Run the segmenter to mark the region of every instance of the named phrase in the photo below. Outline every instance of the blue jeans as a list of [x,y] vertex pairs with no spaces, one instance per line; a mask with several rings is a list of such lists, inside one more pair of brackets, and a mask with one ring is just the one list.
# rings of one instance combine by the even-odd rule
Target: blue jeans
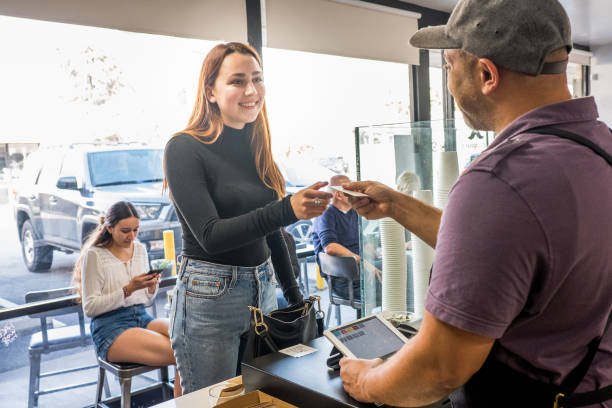
[[143,303],[131,306],[119,308],[94,317],[91,321],[90,326],[92,338],[97,355],[106,360],[109,348],[119,335],[130,328],[146,328],[153,319],[146,311]]
[[169,332],[172,346],[181,378],[181,386],[185,394],[236,376],[241,342],[245,343],[250,321],[249,305],[259,306],[265,314],[277,309],[275,291],[276,284],[272,265],[269,259],[261,265],[254,267],[246,267],[216,264],[183,257],[178,275],[171,307]]

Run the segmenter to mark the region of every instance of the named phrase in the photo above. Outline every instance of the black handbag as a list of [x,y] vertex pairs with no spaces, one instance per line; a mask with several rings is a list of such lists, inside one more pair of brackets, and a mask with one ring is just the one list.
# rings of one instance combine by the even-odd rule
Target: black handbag
[[247,343],[244,356],[246,360],[280,350],[301,343],[303,344],[323,335],[324,312],[320,308],[320,296],[312,295],[304,303],[273,311],[268,315],[263,313],[261,309],[250,305],[251,319]]

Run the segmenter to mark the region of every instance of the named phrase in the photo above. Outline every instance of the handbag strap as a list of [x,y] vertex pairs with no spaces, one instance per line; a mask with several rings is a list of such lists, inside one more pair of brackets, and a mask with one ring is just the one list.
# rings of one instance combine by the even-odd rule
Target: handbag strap
[[268,327],[263,318],[263,313],[261,309],[253,306],[248,306],[249,310],[253,312],[254,329],[255,333],[264,341],[267,346],[271,351],[275,352],[279,350],[278,346],[276,344],[270,336]]
[[269,331],[266,330],[260,334],[258,334],[262,339],[265,343],[271,352],[275,352],[279,351],[279,348],[270,336]]
[[321,318],[324,319],[325,317],[325,312],[322,310],[321,305],[321,297],[318,295],[311,295],[309,299],[314,304],[315,300],[317,303],[317,309],[319,309],[315,311],[317,318]]
[[[554,408],[568,407],[577,407],[591,405],[611,399],[612,399],[612,385],[593,391],[582,393],[573,393],[586,375],[599,348],[600,343],[612,321],[612,309],[603,332],[600,336],[595,338],[589,343],[587,353],[577,366],[572,370],[560,385],[562,391],[558,393],[555,399]],[[542,126],[529,129],[522,133],[533,133],[553,135],[566,139],[571,140],[588,148],[601,157],[612,166],[612,156],[592,141],[577,134],[568,131],[546,126]]]

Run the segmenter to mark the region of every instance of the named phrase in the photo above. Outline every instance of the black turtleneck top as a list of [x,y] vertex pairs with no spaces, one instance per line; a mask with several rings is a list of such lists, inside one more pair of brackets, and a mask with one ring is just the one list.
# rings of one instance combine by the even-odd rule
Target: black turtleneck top
[[187,257],[225,265],[254,266],[261,264],[270,256],[270,246],[273,250],[273,260],[278,279],[289,302],[294,303],[292,297],[300,296],[291,269],[289,256],[281,254],[282,242],[281,227],[298,221],[290,205],[290,195],[278,201],[274,191],[264,185],[257,173],[250,145],[251,124],[239,130],[226,126],[215,143],[204,144],[187,134],[179,134],[169,139],[164,152],[164,170],[171,197],[182,227],[182,254]]

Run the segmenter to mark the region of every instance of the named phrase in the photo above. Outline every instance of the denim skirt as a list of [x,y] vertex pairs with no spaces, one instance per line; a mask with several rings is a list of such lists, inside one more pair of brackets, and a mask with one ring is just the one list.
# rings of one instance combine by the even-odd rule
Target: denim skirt
[[244,346],[250,322],[249,305],[257,306],[267,313],[277,309],[274,272],[270,259],[255,267],[247,267],[217,264],[183,257],[178,275],[170,312],[170,339],[181,377],[181,385],[185,394],[235,376],[240,363],[239,358],[241,346]]
[[146,312],[143,303],[131,306],[119,308],[94,317],[91,321],[90,325],[91,333],[96,353],[100,357],[106,360],[109,348],[119,335],[130,328],[145,328],[154,319]]

